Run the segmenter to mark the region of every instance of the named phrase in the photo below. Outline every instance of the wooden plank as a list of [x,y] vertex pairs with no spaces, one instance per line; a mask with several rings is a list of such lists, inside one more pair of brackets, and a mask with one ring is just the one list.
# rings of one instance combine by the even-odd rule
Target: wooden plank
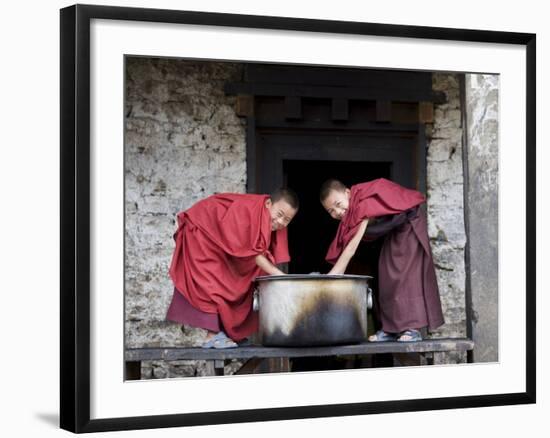
[[301,97],[297,96],[285,96],[285,119],[302,119],[302,104]]
[[259,176],[256,171],[259,169],[260,157],[260,152],[258,149],[256,142],[256,121],[255,117],[248,117],[246,125],[246,170],[247,174],[246,189],[247,193],[258,193],[259,187]]
[[236,114],[241,117],[252,117],[254,114],[254,97],[247,95],[238,95],[236,99]]
[[431,352],[427,352],[425,353],[421,353],[421,355],[424,359],[427,365],[432,365],[434,364],[434,360],[433,353]]
[[224,361],[222,360],[208,360],[207,359],[206,364],[207,375],[212,376],[223,376],[224,374]]
[[472,350],[474,346],[473,341],[464,338],[456,339],[434,339],[408,343],[386,342],[373,343],[369,342],[351,345],[312,347],[265,347],[256,345],[229,349],[173,348],[154,348],[132,349],[126,350],[126,361],[149,360],[212,360],[235,359],[282,357],[307,357],[341,355],[356,355],[394,353],[412,353],[458,351],[465,351]]
[[289,372],[291,371],[290,364],[290,359],[287,357],[282,357],[281,360],[281,372]]
[[359,86],[363,88],[382,89],[407,89],[429,93],[432,87],[432,76],[431,72],[389,70],[358,68],[310,66],[304,66],[273,64],[247,64],[245,68],[244,81],[250,83],[273,83],[275,77],[278,83],[298,84],[330,85],[342,87]]
[[412,89],[405,89],[401,90],[354,87],[340,87],[286,84],[274,83],[270,84],[246,83],[227,83],[224,88],[225,93],[229,95],[275,96],[281,97],[285,96],[292,97],[323,98],[338,98],[360,100],[386,100],[402,102],[408,102],[431,101],[438,103],[444,102],[445,98],[444,94],[436,92],[427,93]]
[[388,100],[376,100],[376,122],[392,122],[392,102]]
[[256,374],[262,372],[261,367],[265,359],[261,358],[250,358],[234,373],[239,375],[242,374]]
[[419,102],[419,122],[422,123],[433,123],[434,119],[434,110],[433,103],[424,101],[423,102]]
[[210,360],[208,360],[205,365],[206,371],[206,375],[209,376],[215,376],[216,374],[215,368],[214,365],[214,361]]
[[349,104],[348,106],[349,101],[347,99],[338,98],[332,99],[331,112],[331,116],[332,120],[344,121],[348,120],[349,116]]
[[401,132],[407,132],[416,133],[418,130],[418,124],[406,124],[388,123],[382,124],[361,120],[349,121],[344,124],[332,120],[328,121],[302,120],[287,120],[271,118],[265,118],[261,119],[256,119],[256,128],[295,128],[317,130],[327,130],[332,129],[346,131],[362,130],[387,132],[392,133],[396,131]]
[[434,94],[432,88],[432,72],[404,71],[393,71],[361,68],[325,67],[254,64],[246,64],[243,83],[259,85],[283,84],[296,87],[305,86],[324,86],[342,88],[350,88],[381,93],[391,92],[395,94],[414,93],[416,97],[415,101],[431,100]]
[[268,367],[268,371],[269,373],[280,372],[290,372],[290,365],[289,358],[287,357],[276,357],[274,358],[269,358],[267,359]]
[[404,366],[417,366],[422,365],[421,354],[423,353],[394,353],[393,356],[393,367]]
[[416,189],[422,193],[426,194],[427,186],[427,146],[426,125],[419,122],[418,127],[418,133],[415,157],[415,165]]

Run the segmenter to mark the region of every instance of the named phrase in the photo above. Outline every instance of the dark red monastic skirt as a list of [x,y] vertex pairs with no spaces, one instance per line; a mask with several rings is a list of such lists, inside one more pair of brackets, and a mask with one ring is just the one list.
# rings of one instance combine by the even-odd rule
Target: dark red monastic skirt
[[379,276],[378,313],[382,328],[385,332],[394,333],[413,328],[417,329],[425,327],[435,329],[444,323],[433,261],[427,233],[427,223],[424,213],[418,209],[416,215],[386,235],[380,254],[378,274]]
[[222,330],[218,314],[204,312],[193,307],[185,297],[174,287],[174,291],[171,304],[167,312],[166,319],[172,321],[191,326],[206,329],[216,333]]

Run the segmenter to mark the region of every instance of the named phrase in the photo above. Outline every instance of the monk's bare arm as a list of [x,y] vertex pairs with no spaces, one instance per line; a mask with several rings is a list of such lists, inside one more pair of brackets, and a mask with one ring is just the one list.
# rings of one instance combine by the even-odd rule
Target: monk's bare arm
[[258,255],[255,259],[257,265],[264,271],[270,275],[285,275],[285,273],[284,272],[280,270],[274,265],[263,255]]
[[328,274],[331,275],[337,275],[344,274],[348,264],[355,253],[361,240],[366,232],[368,221],[368,219],[364,219],[361,223],[357,232],[355,235],[345,248],[335,264],[331,270]]

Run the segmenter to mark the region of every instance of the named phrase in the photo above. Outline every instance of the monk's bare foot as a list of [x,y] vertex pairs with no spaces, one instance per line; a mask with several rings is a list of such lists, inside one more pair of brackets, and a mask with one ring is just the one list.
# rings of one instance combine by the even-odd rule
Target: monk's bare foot
[[394,341],[395,339],[395,335],[391,333],[384,332],[383,330],[379,330],[373,335],[369,336],[368,340],[371,342],[383,342]]
[[414,342],[421,341],[422,337],[420,331],[415,329],[408,329],[400,333],[397,339],[398,342]]
[[207,334],[204,340],[205,342],[209,340],[216,335],[216,332],[208,331],[207,330]]

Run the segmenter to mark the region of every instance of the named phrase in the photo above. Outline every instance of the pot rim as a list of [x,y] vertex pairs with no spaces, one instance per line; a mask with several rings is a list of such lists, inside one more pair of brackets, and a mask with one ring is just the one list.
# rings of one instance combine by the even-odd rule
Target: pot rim
[[319,279],[328,280],[369,280],[373,278],[372,276],[347,274],[339,275],[315,274],[288,274],[286,275],[274,275],[260,276],[255,278],[255,281],[260,282],[264,281],[281,280],[307,279],[312,280],[321,280]]

